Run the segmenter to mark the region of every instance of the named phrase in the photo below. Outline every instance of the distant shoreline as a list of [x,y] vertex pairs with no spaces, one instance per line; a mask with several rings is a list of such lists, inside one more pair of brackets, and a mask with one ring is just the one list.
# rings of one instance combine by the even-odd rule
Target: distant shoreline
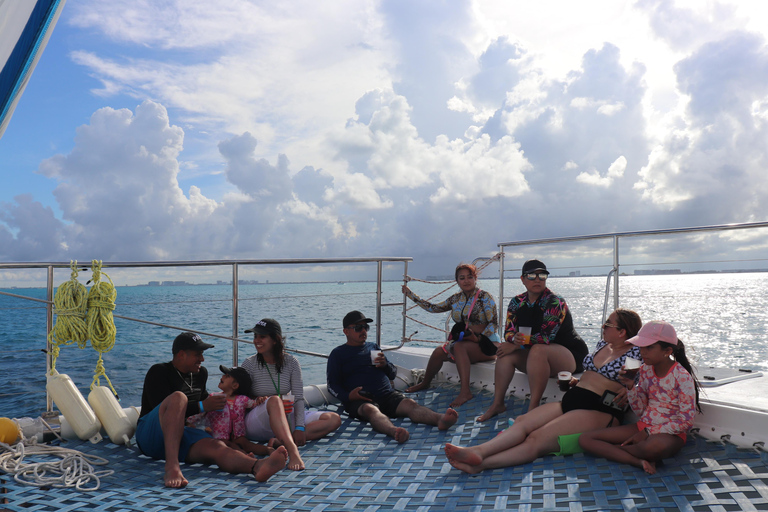
[[[668,270],[658,269],[651,269],[627,273],[623,272],[618,275],[622,277],[672,276],[679,275],[726,274],[761,273],[768,272],[768,269],[749,269],[684,271],[677,269]],[[253,286],[299,284],[334,284],[343,285],[347,283],[366,283],[375,282],[375,280],[347,280],[343,281],[333,280],[326,281],[271,281],[267,282],[251,281],[241,281],[238,286]],[[182,281],[175,281],[171,283],[163,282],[155,284],[116,285],[118,287],[169,288],[187,286],[232,286],[231,282],[203,283],[193,283]],[[585,274],[578,272],[572,272],[568,275],[551,274],[549,278],[567,278],[608,277],[604,274]],[[426,276],[425,281],[454,281],[454,276]],[[14,286],[2,289],[14,290],[27,289],[45,289],[45,287],[18,287]],[[499,277],[480,277],[479,280],[490,281],[496,281]],[[382,279],[382,282],[402,282],[402,279]],[[518,276],[511,275],[506,279],[513,279]]]

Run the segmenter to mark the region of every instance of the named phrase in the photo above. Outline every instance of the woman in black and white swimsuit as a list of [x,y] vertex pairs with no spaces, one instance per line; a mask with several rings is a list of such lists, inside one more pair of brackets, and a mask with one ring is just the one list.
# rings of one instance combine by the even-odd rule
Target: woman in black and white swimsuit
[[546,454],[567,454],[579,451],[577,435],[583,432],[619,424],[622,418],[626,402],[626,390],[617,380],[627,356],[641,360],[637,347],[627,344],[626,340],[636,335],[642,324],[639,314],[629,310],[616,309],[603,326],[603,338],[598,344],[595,351],[584,358],[584,372],[578,383],[565,393],[561,402],[544,404],[517,418],[513,425],[491,440],[480,445],[463,448],[446,443],[445,451],[451,465],[458,469],[473,474],[488,469],[524,464]]

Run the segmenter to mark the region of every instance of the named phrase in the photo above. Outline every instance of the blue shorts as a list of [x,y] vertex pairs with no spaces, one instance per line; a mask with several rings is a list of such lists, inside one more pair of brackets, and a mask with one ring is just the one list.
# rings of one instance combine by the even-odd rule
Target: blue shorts
[[[160,404],[148,414],[139,418],[135,434],[136,442],[139,448],[143,454],[152,458],[161,460],[165,460],[165,449],[164,438],[159,419],[159,412]],[[190,448],[197,442],[203,439],[212,438],[212,436],[203,430],[185,426],[179,448],[179,462],[185,462]]]

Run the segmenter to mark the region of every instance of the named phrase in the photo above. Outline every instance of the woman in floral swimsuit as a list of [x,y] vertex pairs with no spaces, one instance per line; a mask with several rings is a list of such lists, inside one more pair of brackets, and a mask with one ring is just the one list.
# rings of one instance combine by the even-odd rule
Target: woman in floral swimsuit
[[417,296],[406,285],[402,287],[403,293],[423,309],[434,313],[451,311],[453,322],[466,324],[467,334],[461,341],[452,340],[435,349],[431,355],[422,382],[408,388],[405,392],[415,392],[429,388],[432,380],[446,361],[455,362],[460,379],[460,393],[451,403],[451,408],[461,405],[473,397],[469,384],[470,365],[478,362],[495,360],[497,345],[500,340],[497,334],[498,324],[498,315],[494,298],[487,292],[476,287],[478,274],[475,265],[462,263],[457,266],[455,272],[455,279],[461,290],[441,303],[433,304]]

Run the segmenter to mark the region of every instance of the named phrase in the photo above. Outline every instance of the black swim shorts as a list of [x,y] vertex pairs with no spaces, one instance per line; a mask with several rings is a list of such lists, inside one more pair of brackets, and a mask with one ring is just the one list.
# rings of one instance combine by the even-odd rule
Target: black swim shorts
[[366,403],[372,403],[379,408],[380,411],[392,419],[397,417],[396,411],[398,406],[406,397],[400,391],[392,390],[387,393],[379,395],[371,402],[367,402],[362,400],[358,400],[349,402],[344,406],[346,411],[352,418],[363,419],[358,414],[359,407]]
[[602,396],[592,391],[576,386],[567,391],[563,396],[561,404],[564,414],[572,410],[593,410],[606,413],[617,419],[621,423],[623,419],[625,411],[604,404]]

